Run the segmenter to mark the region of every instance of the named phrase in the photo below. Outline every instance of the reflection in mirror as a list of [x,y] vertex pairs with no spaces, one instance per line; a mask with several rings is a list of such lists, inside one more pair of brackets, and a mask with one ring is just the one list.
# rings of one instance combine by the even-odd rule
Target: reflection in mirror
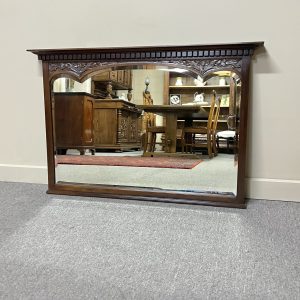
[[220,193],[236,195],[237,183],[238,146],[239,130],[239,109],[241,97],[241,82],[237,74],[229,71],[216,72],[205,78],[192,74],[186,70],[153,65],[147,65],[101,70],[82,83],[78,82],[71,78],[61,77],[52,82],[52,94],[55,154],[55,170],[57,182],[101,184],[203,193]]

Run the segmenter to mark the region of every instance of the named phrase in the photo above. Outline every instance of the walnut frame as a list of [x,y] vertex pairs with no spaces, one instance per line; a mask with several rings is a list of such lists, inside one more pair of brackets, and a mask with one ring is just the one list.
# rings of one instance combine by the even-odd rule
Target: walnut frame
[[[55,194],[106,197],[147,201],[155,201],[177,203],[209,205],[242,208],[246,208],[245,195],[245,175],[247,128],[247,119],[249,95],[249,74],[251,57],[257,47],[263,46],[264,42],[246,42],[248,43],[203,45],[120,48],[50,49],[41,49],[27,50],[37,55],[42,62],[46,127],[48,175],[48,193]],[[63,183],[56,183],[55,176],[54,147],[51,99],[51,82],[56,78],[66,75],[78,81],[82,82],[94,73],[104,68],[125,66],[155,64],[184,68],[204,78],[208,77],[213,72],[226,70],[235,72],[240,76],[242,83],[240,113],[240,123],[239,156],[237,184],[237,192],[235,196],[219,193],[197,193],[165,190],[149,188],[142,188],[95,184]]]

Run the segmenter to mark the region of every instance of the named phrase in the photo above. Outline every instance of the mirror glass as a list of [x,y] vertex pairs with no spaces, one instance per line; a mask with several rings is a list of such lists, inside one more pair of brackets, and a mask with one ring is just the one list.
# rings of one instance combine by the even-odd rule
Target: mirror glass
[[236,195],[237,179],[239,124],[239,109],[241,97],[241,82],[238,75],[230,71],[221,71],[212,73],[205,78],[183,69],[154,65],[142,65],[104,69],[98,71],[81,83],[67,76],[57,78],[51,82],[54,132],[56,183],[82,183],[182,191],[186,192],[209,193]]

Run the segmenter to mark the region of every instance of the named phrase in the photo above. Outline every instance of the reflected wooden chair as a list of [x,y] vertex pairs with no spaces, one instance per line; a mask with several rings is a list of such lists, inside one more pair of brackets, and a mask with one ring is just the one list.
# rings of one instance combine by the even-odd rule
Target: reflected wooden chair
[[157,139],[157,134],[165,134],[165,130],[166,130],[165,126],[149,126],[146,130],[144,146],[144,154],[148,153],[146,152],[151,152],[151,153],[155,152],[156,145],[161,145],[166,146],[164,142],[158,142]]
[[216,101],[217,101],[216,107],[215,108],[215,112],[212,127],[212,149],[214,156],[217,156],[218,152],[217,141],[217,129],[219,117],[220,111],[221,98],[219,96]]
[[208,153],[209,158],[211,158],[215,155],[217,155],[216,138],[216,131],[220,108],[220,104],[221,100],[219,97],[216,101],[216,94],[213,90],[213,94],[210,107],[207,124],[206,126],[194,127],[195,126],[189,127],[184,127],[182,133],[182,152],[187,152],[187,149],[190,148],[190,152],[193,153],[195,152],[195,148],[199,147],[200,148],[206,148]]
[[238,82],[241,80],[235,75],[230,77],[230,87],[229,110],[229,115],[227,119],[227,126],[228,126],[227,130],[220,131],[216,133],[216,143],[218,151],[220,148],[220,142],[225,142],[226,144],[226,149],[227,153],[229,153],[231,149],[234,153],[237,146],[238,134],[236,123],[237,107],[240,101],[239,98],[241,95],[239,90],[238,92]]
[[[165,134],[165,126],[156,126],[156,116],[152,113],[144,113],[143,119],[143,123],[144,141],[143,140],[144,155],[147,153],[151,153],[155,152],[156,146],[159,145],[166,146],[164,141],[158,142],[157,138],[159,133],[160,134]],[[143,93],[143,104],[146,105],[153,105],[153,99],[152,99],[150,91],[148,89],[148,85],[147,85],[145,90]]]
[[[236,145],[236,131],[230,130],[226,130],[224,131],[217,132],[216,137],[216,141],[217,149],[220,149],[220,141],[223,140],[226,142],[226,149],[228,154],[230,151],[230,144]],[[234,146],[233,147],[234,149]]]
[[235,152],[236,148],[237,148],[238,136],[238,131],[236,121],[236,115],[232,114],[228,116],[227,121],[227,126],[228,126],[227,130],[220,131],[216,133],[216,140],[217,148],[220,149],[220,142],[225,142],[226,144],[226,153]]

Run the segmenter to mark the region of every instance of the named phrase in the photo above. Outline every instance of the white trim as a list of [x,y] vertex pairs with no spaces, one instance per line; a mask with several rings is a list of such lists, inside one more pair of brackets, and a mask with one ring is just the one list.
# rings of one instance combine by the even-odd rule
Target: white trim
[[47,183],[47,166],[22,165],[4,164],[0,164],[0,181],[22,182],[33,183],[43,183],[43,184]]
[[246,178],[246,192],[247,198],[256,199],[276,200],[287,201],[291,201],[300,202],[300,180],[273,179],[263,178]]

